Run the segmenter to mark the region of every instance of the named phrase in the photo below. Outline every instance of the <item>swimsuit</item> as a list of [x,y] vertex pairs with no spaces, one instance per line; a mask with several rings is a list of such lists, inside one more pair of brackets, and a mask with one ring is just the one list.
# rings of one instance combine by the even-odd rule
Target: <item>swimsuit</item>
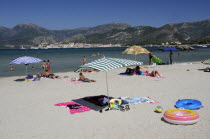
[[54,74],[50,74],[46,77],[54,76]]

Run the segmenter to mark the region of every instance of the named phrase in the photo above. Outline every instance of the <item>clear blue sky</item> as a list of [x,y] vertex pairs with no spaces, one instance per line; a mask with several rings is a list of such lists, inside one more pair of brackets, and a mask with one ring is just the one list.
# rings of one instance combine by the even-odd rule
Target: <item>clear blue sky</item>
[[62,29],[71,29],[81,27],[93,27],[99,25],[116,22],[121,22],[136,26],[137,25],[145,25],[157,27],[170,23],[190,22],[203,20],[210,19],[210,0],[0,0],[0,26],[11,28],[20,23],[26,23],[24,24],[32,23],[49,29],[53,29],[57,30]]

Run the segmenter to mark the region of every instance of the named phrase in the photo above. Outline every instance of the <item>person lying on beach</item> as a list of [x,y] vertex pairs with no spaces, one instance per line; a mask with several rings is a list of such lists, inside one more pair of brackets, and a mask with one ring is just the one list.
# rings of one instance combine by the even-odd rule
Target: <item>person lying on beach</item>
[[134,69],[133,69],[129,67],[128,67],[125,72],[126,73],[121,73],[123,74],[127,74],[131,75],[134,71]]
[[161,77],[160,73],[156,70],[154,70],[151,72],[150,72],[147,70],[146,69],[145,75],[148,76],[156,77],[157,74],[160,78]]
[[136,74],[137,75],[141,75],[140,67],[138,66],[135,67],[137,68],[132,68],[128,67],[125,72],[126,73],[120,73],[123,74],[127,74],[132,75]]
[[136,75],[141,75],[140,67],[138,66],[136,66],[135,71]]
[[85,78],[85,76],[81,73],[79,73],[79,80],[85,82],[97,82],[95,80],[91,80],[87,78]]
[[44,71],[46,72],[42,75],[45,77],[52,78],[52,79],[60,77],[47,70]]
[[210,72],[210,67],[208,67],[203,71],[206,72]]

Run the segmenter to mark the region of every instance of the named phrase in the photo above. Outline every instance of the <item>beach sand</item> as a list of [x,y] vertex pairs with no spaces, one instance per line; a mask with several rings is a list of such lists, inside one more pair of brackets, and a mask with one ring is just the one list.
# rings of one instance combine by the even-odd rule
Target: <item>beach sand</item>
[[[186,138],[197,139],[199,138],[206,139],[210,138],[210,117],[209,119],[210,109],[209,101],[210,99],[210,73],[197,70],[208,67],[197,62],[194,64],[182,64],[158,66],[154,69],[159,71],[166,78],[155,78],[144,76],[139,76],[135,75],[131,76],[120,75],[118,74],[124,72],[126,68],[122,68],[113,70],[107,72],[108,80],[108,91],[110,96],[115,97],[127,97],[131,98],[138,97],[150,97],[159,103],[153,104],[143,103],[134,105],[130,105],[130,111],[123,112],[116,110],[105,111],[102,113],[93,110],[82,113],[70,114],[69,110],[64,107],[54,106],[55,103],[68,102],[72,100],[88,96],[99,95],[107,95],[106,80],[106,73],[102,72],[84,73],[85,76],[91,79],[95,79],[96,83],[81,83],[75,84],[65,81],[73,78],[78,77],[78,73],[71,72],[65,73],[57,73],[62,79],[42,79],[39,81],[19,82],[13,81],[22,77],[12,77],[0,78],[0,83],[1,87],[0,94],[0,139],[70,139],[74,138],[83,139],[120,139],[155,138],[162,139],[169,138],[173,139],[177,138],[182,139]],[[201,101],[204,107],[196,111],[200,115],[200,119],[196,124],[190,125],[174,125],[167,123],[162,120],[163,114],[154,112],[156,106],[162,106],[164,110],[172,109],[178,99],[196,99]],[[69,78],[62,78],[67,75]]]

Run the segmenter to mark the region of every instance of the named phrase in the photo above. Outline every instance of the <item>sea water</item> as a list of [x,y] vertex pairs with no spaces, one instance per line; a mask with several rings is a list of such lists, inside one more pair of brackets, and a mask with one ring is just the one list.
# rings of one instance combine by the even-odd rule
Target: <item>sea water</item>
[[[49,60],[52,62],[51,67],[51,72],[60,72],[75,71],[82,63],[82,57],[85,56],[87,60],[87,63],[100,58],[101,53],[106,56],[104,57],[121,58],[140,61],[147,65],[149,61],[149,58],[147,54],[140,54],[136,55],[122,54],[122,52],[128,47],[101,47],[97,48],[73,48],[51,49],[0,49],[0,77],[26,75],[26,68],[24,64],[13,65],[15,71],[10,71],[9,67],[9,63],[13,60],[19,57],[26,56],[30,56],[39,58],[43,60]],[[210,59],[210,46],[204,48],[202,47],[195,47],[194,46],[195,50],[189,51],[177,51],[173,52],[173,62],[177,63],[182,62],[201,61],[206,59]],[[160,50],[161,46],[157,47],[144,47],[147,49],[159,58],[166,64],[169,60],[169,52],[164,52]],[[39,72],[44,72],[41,68],[42,62],[34,64],[28,64],[28,74],[35,74]],[[32,65],[35,69],[33,70],[31,69]]]

